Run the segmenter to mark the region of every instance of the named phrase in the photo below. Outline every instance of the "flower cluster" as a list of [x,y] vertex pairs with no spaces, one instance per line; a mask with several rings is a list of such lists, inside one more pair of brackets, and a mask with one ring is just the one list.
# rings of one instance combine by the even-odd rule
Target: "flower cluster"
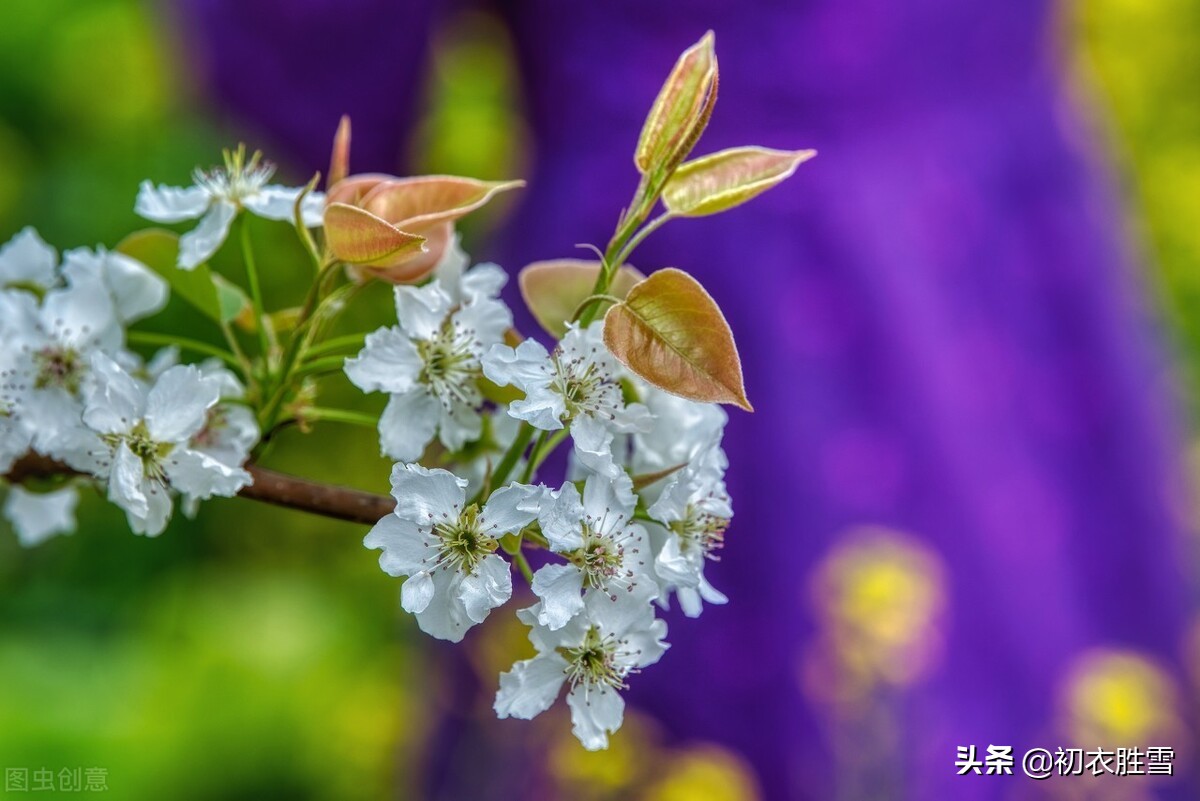
[[[602,748],[622,720],[621,691],[631,674],[657,661],[665,649],[666,624],[653,612],[675,596],[687,616],[699,616],[704,602],[726,602],[704,577],[705,563],[716,558],[733,511],[723,482],[726,461],[720,444],[727,415],[718,405],[693,402],[654,388],[622,367],[601,338],[602,323],[566,325],[566,333],[551,349],[530,338],[514,346],[504,341],[512,316],[498,296],[505,277],[493,264],[466,268],[462,252],[452,248],[439,263],[429,284],[395,289],[399,325],[370,334],[361,353],[345,362],[345,372],[359,388],[391,394],[378,428],[383,453],[399,460],[391,475],[396,508],[365,537],[367,547],[381,549],[380,565],[389,575],[405,577],[400,602],[426,634],[455,643],[514,595],[509,557],[528,577],[535,604],[518,612],[540,654],[502,675],[494,708],[501,717],[530,718],[549,708],[565,683],[576,735],[588,749]],[[534,482],[552,447],[569,435],[572,445],[565,481],[551,485]],[[520,427],[506,449],[486,441],[508,418]],[[510,389],[510,400],[485,400],[481,385]],[[534,572],[524,553],[536,547],[544,562]],[[521,463],[503,454],[520,454],[533,436],[538,438]],[[422,454],[455,471],[419,464]]]
[[242,465],[259,436],[252,412],[235,404],[243,389],[236,376],[217,361],[198,366],[177,364],[179,350],[165,347],[147,361],[126,346],[126,326],[163,309],[169,296],[167,283],[141,263],[116,251],[78,249],[59,254],[28,227],[0,249],[0,337],[7,345],[0,354],[0,473],[9,471],[17,460],[33,453],[63,466],[63,478],[47,487],[12,486],[3,509],[23,544],[34,545],[53,535],[74,530],[79,483],[98,481],[110,500],[125,511],[132,531],[149,535],[160,534],[171,515],[173,493],[181,494],[188,508],[213,495],[233,495],[251,480]]
[[[627,261],[643,238],[674,218],[707,216],[740,205],[784,180],[814,152],[737,147],[689,160],[716,100],[717,65],[711,33],[681,55],[646,120],[634,158],[640,181],[599,260],[541,260],[518,272],[520,296],[548,337],[518,333],[503,296],[509,276],[495,264],[470,265],[455,232],[456,221],[523,183],[443,176],[349,174],[350,120],[339,125],[324,190],[273,184],[274,166],[239,146],[217,168],[194,171],[191,187],[142,183],[133,208],[143,219],[188,230],[149,229],[132,234],[116,247],[57,252],[27,228],[0,249],[0,478],[8,485],[3,512],[27,546],[74,528],[79,486],[91,484],[124,511],[133,532],[153,536],[165,530],[177,499],[186,516],[211,496],[244,496],[373,526],[365,541],[387,574],[402,578],[400,605],[432,637],[456,642],[519,593],[529,602],[517,614],[538,654],[500,675],[494,709],[500,717],[533,718],[565,692],[575,734],[587,749],[603,748],[622,721],[626,683],[665,653],[666,624],[658,613],[675,605],[689,618],[727,599],[707,580],[706,566],[719,556],[733,513],[725,482],[724,403],[750,410],[733,334],[716,302],[693,276],[673,267],[642,274]],[[376,428],[382,453],[393,461],[393,499],[251,467],[283,431],[306,433],[327,422]],[[282,307],[263,297],[251,232],[256,225],[290,224],[308,283],[302,304]],[[381,286],[393,294],[396,322],[368,333],[329,334],[355,297]],[[164,309],[170,294],[210,324],[210,339],[138,330],[131,325]],[[321,406],[326,380],[347,380],[365,393],[386,393],[383,414]],[[233,254],[221,253],[236,229],[244,288],[223,272]],[[184,352],[210,357],[199,364],[180,363]],[[272,250],[272,268],[287,261],[286,251]],[[514,571],[529,585],[515,594]]]

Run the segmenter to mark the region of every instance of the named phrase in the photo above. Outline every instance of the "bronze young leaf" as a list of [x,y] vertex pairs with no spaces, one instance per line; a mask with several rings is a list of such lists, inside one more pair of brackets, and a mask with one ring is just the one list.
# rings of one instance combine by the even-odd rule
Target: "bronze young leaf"
[[612,307],[605,316],[604,341],[613,354],[630,370],[654,386],[695,401],[729,403],[753,412],[745,393],[740,361],[730,328],[715,301],[693,277],[678,269],[669,268],[656,272],[633,288],[623,302]]
[[[560,338],[566,333],[567,325],[580,305],[591,295],[602,265],[598,260],[558,259],[532,263],[521,270],[518,280],[522,296],[535,319],[548,333]],[[646,276],[630,265],[623,265],[616,274],[606,293],[623,299],[631,288]],[[612,304],[608,301],[597,301],[600,313]]]
[[742,204],[790,177],[799,165],[816,155],[816,150],[784,151],[758,147],[739,147],[722,151],[681,164],[664,188],[663,203],[672,214],[680,216],[703,216],[718,213]]

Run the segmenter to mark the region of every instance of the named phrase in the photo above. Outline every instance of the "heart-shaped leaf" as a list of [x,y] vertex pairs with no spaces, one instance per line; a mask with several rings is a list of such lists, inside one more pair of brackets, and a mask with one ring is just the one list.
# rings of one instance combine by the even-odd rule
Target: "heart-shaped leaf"
[[688,155],[706,126],[716,98],[718,79],[718,67],[714,47],[715,35],[710,30],[700,40],[681,55],[658,95],[647,118],[640,136],[634,162],[642,174],[660,171],[664,174],[668,173]]
[[800,164],[816,155],[816,150],[785,151],[756,147],[740,147],[722,151],[681,164],[666,185],[662,195],[664,204],[671,213],[681,216],[703,216],[721,212],[741,204],[780,183],[792,175]]
[[695,401],[729,403],[753,412],[745,393],[740,361],[731,331],[717,304],[696,280],[682,270],[668,268],[656,272],[632,288],[623,302],[610,308],[605,317],[604,341],[616,358],[630,370],[656,387]]
[[402,231],[384,220],[362,209],[342,203],[332,203],[324,211],[324,226],[328,247],[339,260],[356,265],[386,267],[422,252],[425,240],[422,236]]
[[418,231],[437,223],[455,220],[483,206],[499,193],[524,186],[521,180],[491,182],[452,176],[420,176],[411,178],[390,180],[379,184],[362,198],[361,204],[364,209],[406,230]]
[[[531,263],[520,272],[518,281],[521,293],[534,318],[549,333],[561,339],[567,329],[567,324],[580,304],[591,295],[601,268],[601,263],[594,260],[561,259]],[[631,288],[646,277],[631,265],[623,265],[614,277],[608,293],[619,298],[624,298]],[[600,314],[612,304],[608,301],[598,301]]]

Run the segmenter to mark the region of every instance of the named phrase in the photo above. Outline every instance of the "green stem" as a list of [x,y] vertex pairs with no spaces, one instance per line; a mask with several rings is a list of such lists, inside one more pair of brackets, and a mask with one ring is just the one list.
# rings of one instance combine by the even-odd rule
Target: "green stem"
[[323,421],[336,422],[367,427],[373,429],[377,428],[378,424],[377,418],[367,414],[350,410],[319,407],[311,407],[303,411],[302,416],[309,421]]
[[290,378],[294,378],[338,372],[342,371],[346,360],[344,356],[331,356],[307,361],[291,372]]
[[249,217],[243,214],[239,222],[241,246],[250,294],[256,317],[261,350],[264,360],[269,358],[272,348],[259,279],[250,238]]
[[244,379],[253,386],[257,386],[258,382],[254,372],[252,363],[243,350],[228,322],[222,321],[219,325],[226,342],[241,368]]
[[532,584],[533,578],[533,572],[527,559],[519,549],[516,553],[512,554],[513,561],[516,565],[528,583]]
[[666,212],[653,219],[634,234],[615,259],[614,271],[624,264],[638,245],[651,234],[667,222],[675,218],[671,212]]
[[544,457],[540,455],[545,447],[550,436],[550,431],[542,431],[538,437],[531,451],[524,470],[519,480],[520,484],[528,484],[531,480],[536,469]]
[[359,333],[350,335],[336,337],[315,344],[306,350],[306,359],[325,355],[346,349],[351,350],[358,350],[363,347],[366,334]]
[[566,438],[569,434],[569,428],[564,428],[553,433],[546,442],[544,446],[534,454],[531,454],[531,463],[533,467],[531,472],[531,476],[535,474],[542,464]]
[[336,269],[338,263],[334,262],[326,266],[325,271],[317,277],[311,285],[280,365],[278,380],[260,414],[260,427],[265,431],[273,430],[292,378],[292,373],[297,360],[308,341],[309,323],[317,309],[321,286],[325,278]]
[[[504,483],[532,438],[535,429],[527,422],[522,422],[515,439],[492,475],[491,484],[494,488]],[[482,488],[470,502],[477,503],[482,500]]]
[[241,367],[236,356],[214,345],[186,338],[153,332],[139,331],[127,331],[127,340],[132,343],[154,346],[174,346],[196,353],[215,357],[234,367]]
[[[603,258],[602,268],[592,291],[592,295],[602,295],[606,293],[620,264],[619,257],[631,251],[627,246],[652,209],[658,198],[658,194],[661,190],[661,183],[654,188],[649,185],[647,177],[643,175],[628,213],[622,216],[617,229],[609,243]],[[595,320],[599,306],[595,304],[591,304],[577,314],[581,327],[586,327]]]
[[621,302],[622,298],[607,294],[594,294],[584,299],[576,308],[572,315],[572,319],[576,319],[580,317],[581,313],[589,306],[603,302],[608,302],[611,304],[616,304]]
[[531,528],[528,528],[523,533],[523,538],[545,549],[549,549],[549,545],[548,541],[542,533]]

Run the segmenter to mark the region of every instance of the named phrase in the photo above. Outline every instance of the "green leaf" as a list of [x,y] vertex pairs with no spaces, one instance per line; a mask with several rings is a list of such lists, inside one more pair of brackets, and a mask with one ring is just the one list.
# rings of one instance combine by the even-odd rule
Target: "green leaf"
[[178,235],[167,230],[151,228],[130,234],[116,246],[116,250],[141,262],[164,278],[169,284],[171,291],[214,321],[222,321],[222,312],[212,274],[206,264],[202,264],[191,270],[182,270],[177,267],[178,248]]
[[[595,260],[559,259],[532,263],[521,270],[518,279],[521,294],[535,319],[549,333],[561,339],[567,329],[567,324],[581,303],[591,295],[601,268],[601,263]],[[624,265],[615,275],[607,293],[622,299],[634,285],[644,279],[644,275],[632,266]],[[601,313],[612,304],[608,301],[597,301]]]
[[740,147],[721,151],[680,165],[664,188],[663,203],[673,215],[694,217],[715,214],[737,206],[768,190],[790,177],[799,165],[816,155],[816,150],[785,151],[756,147]]
[[748,411],[754,411],[746,397],[740,361],[731,331],[717,304],[696,280],[682,270],[667,268],[654,273],[631,289],[623,302],[610,308],[605,317],[604,341],[614,356],[633,372],[651,384],[668,392],[696,401],[734,404]]
[[718,80],[718,69],[714,46],[715,35],[710,30],[694,45],[681,55],[656,98],[642,130],[635,155],[635,163],[642,174],[658,172],[665,175],[686,158],[706,126],[716,99]]
[[213,274],[212,278],[217,297],[220,317],[220,322],[225,323],[237,321],[244,329],[247,324],[245,320],[249,319],[249,330],[256,330],[257,326],[254,317],[252,303],[247,294],[238,286],[232,283],[220,275]]

